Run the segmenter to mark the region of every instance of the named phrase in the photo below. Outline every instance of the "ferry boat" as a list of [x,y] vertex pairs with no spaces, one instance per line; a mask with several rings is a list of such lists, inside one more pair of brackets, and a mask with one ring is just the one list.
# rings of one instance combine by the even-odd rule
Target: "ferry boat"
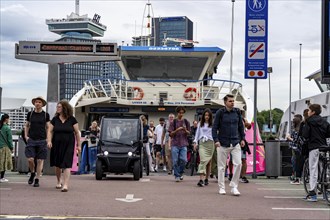
[[303,115],[303,111],[308,108],[309,104],[320,104],[322,108],[321,116],[325,118],[330,123],[330,84],[321,84],[321,75],[320,71],[317,71],[306,77],[306,79],[313,80],[317,85],[320,90],[320,94],[308,97],[291,102],[291,104],[284,113],[282,117],[278,133],[278,140],[285,140],[287,135],[291,131],[290,126],[293,124],[288,122],[293,119],[294,115],[298,114]]
[[122,68],[123,78],[114,78],[92,79],[85,82],[85,87],[73,97],[70,102],[75,108],[75,114],[83,129],[87,127],[91,121],[98,120],[104,115],[110,113],[122,113],[145,114],[149,120],[153,120],[157,122],[160,117],[167,117],[169,113],[174,113],[175,108],[180,105],[186,107],[187,111],[185,117],[191,121],[195,119],[202,113],[203,109],[207,107],[215,111],[224,105],[222,98],[229,93],[235,95],[235,105],[246,112],[246,116],[248,120],[252,120],[253,108],[251,100],[243,91],[242,84],[238,82],[232,81],[214,79],[213,77],[216,72],[217,66],[221,60],[225,51],[217,47],[193,47],[189,48],[179,47],[147,47],[123,46],[119,48],[119,55],[121,60],[116,63]]
[[[142,114],[157,124],[160,117],[167,119],[169,113],[175,113],[176,106],[185,106],[187,110],[185,117],[192,123],[193,120],[197,120],[205,108],[210,108],[214,113],[220,108],[224,106],[223,99],[225,95],[230,93],[234,95],[235,99],[235,106],[244,111],[244,115],[250,122],[253,121],[253,104],[251,99],[243,90],[242,84],[238,82],[217,79],[213,78],[217,71],[217,67],[226,51],[218,47],[166,47],[144,46],[122,46],[118,48],[118,54],[120,58],[117,62],[122,71],[123,78],[105,78],[93,79],[86,81],[84,87],[70,100],[70,104],[74,106],[75,116],[79,122],[81,129],[87,129],[91,122],[94,120],[100,121],[101,117],[108,114]],[[257,172],[263,172],[264,168],[264,150],[263,146],[258,145],[257,154]],[[247,138],[248,142],[253,143],[253,129],[247,131]],[[252,172],[253,160],[253,155],[248,156],[249,163],[248,172]],[[260,136],[258,131],[258,143],[262,143]]]

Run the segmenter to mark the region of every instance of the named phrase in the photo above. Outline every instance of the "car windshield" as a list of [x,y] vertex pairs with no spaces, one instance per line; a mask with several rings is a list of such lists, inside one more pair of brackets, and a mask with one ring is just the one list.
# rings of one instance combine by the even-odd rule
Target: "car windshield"
[[106,118],[102,121],[101,130],[101,140],[104,141],[110,141],[115,143],[130,144],[130,146],[134,142],[138,140],[138,128],[139,122],[138,124],[138,119],[132,119],[112,118]]

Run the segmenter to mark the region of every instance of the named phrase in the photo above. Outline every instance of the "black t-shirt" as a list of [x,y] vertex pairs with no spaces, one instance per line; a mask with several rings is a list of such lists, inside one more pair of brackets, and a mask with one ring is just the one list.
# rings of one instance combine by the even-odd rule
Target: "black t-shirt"
[[29,112],[28,112],[26,121],[30,122],[29,135],[27,136],[33,140],[45,140],[47,136],[46,131],[46,122],[50,122],[50,118],[49,114],[43,111],[39,113],[34,111],[33,111]]

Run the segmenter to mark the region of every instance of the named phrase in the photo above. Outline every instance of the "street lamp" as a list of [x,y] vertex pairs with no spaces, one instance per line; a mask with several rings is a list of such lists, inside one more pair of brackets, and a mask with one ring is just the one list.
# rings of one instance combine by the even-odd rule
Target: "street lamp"
[[269,125],[270,133],[272,136],[273,121],[272,114],[271,99],[271,83],[270,76],[273,71],[272,67],[268,67],[267,70],[269,82]]

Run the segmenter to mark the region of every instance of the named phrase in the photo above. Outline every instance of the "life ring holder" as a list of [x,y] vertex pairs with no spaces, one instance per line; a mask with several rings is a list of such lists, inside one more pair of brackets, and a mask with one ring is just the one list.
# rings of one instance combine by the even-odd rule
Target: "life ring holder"
[[198,93],[196,88],[190,87],[188,88],[184,91],[184,98],[187,99],[185,100],[196,101],[197,98],[199,98],[199,93]]
[[142,100],[144,96],[144,94],[143,90],[139,87],[133,87],[133,93],[134,95],[133,100]]

